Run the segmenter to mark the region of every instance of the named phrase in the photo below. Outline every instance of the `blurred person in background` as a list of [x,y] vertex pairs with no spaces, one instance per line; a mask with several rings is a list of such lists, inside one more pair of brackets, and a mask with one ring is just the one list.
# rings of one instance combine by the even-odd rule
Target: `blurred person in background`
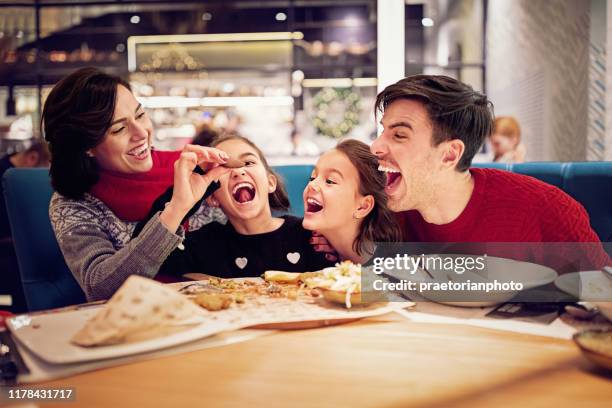
[[[23,151],[6,155],[0,159],[0,181],[7,169],[14,168],[22,168],[45,167],[49,167],[49,152],[47,146],[43,141],[35,140],[29,147]],[[0,240],[10,238],[11,234],[5,205],[3,187],[2,183],[0,183]]]
[[4,195],[2,179],[5,172],[11,168],[22,168],[45,167],[49,167],[49,152],[45,142],[38,140],[34,140],[28,148],[20,152],[6,155],[0,158],[0,269],[2,272],[0,279],[0,294],[8,294],[12,296],[12,307],[9,309],[14,312],[21,312],[25,311],[25,302],[19,274],[15,251],[13,244]]
[[521,142],[521,132],[519,124],[515,118],[508,116],[500,116],[495,119],[494,123],[493,132],[490,137],[491,146],[494,155],[493,162],[510,163],[521,163],[525,161],[525,157],[526,151],[525,147]]
[[191,144],[203,146],[210,146],[214,140],[220,136],[221,132],[215,128],[207,124],[203,124],[197,132],[196,136],[192,139]]
[[317,156],[321,154],[320,150],[314,142],[303,137],[300,131],[294,128],[290,135],[292,150],[291,154],[294,156]]

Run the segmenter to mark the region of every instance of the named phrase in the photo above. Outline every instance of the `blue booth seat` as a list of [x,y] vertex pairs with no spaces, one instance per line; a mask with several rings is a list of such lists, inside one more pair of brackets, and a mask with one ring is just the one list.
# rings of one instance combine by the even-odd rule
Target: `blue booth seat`
[[[48,216],[48,206],[52,192],[47,169],[11,169],[6,172],[3,180],[8,212],[27,304],[29,310],[45,309],[83,302],[85,298],[81,289],[66,265],[55,238]],[[590,215],[591,225],[603,242],[612,242],[612,162],[592,162],[570,163],[543,162],[508,165],[493,163],[475,164],[476,167],[494,167],[532,176],[562,189],[582,204]],[[291,204],[290,213],[299,216],[303,216],[303,208],[302,192],[308,181],[314,166],[308,165],[274,166],[274,168],[285,181]]]
[[4,191],[21,280],[28,310],[32,311],[46,309],[84,302],[85,296],[79,285],[68,268],[58,246],[48,215],[49,202],[53,191],[50,184],[48,169],[36,168],[38,169],[9,169],[3,176]]

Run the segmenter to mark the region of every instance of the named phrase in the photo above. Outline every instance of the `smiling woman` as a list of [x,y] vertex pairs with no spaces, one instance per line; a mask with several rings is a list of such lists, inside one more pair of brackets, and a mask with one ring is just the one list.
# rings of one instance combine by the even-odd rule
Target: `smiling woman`
[[[154,201],[172,185],[175,177],[174,164],[181,152],[160,152],[152,149],[153,128],[148,116],[131,92],[127,82],[93,68],[83,68],[66,77],[55,86],[46,100],[42,116],[43,130],[52,155],[50,171],[52,184],[56,191],[52,198],[49,209],[50,217],[59,245],[67,263],[89,300],[106,299],[131,275],[136,274],[153,278],[164,260],[184,240],[183,217],[200,199],[199,189],[204,189],[227,169],[220,167],[211,170],[195,184],[181,184],[180,188],[175,187],[168,205],[148,221],[138,237],[131,239],[136,224],[147,216]],[[228,155],[216,149],[188,145],[182,153],[195,157],[198,163],[225,163]],[[224,221],[224,215],[204,205],[184,224],[190,229],[195,229],[216,219]]]

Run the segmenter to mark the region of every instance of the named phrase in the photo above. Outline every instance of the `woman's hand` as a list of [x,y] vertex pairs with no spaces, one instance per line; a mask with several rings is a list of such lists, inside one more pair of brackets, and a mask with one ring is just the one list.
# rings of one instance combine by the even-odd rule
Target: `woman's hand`
[[[221,166],[226,162],[229,157],[223,150],[195,145],[186,145],[183,150],[179,158],[174,165],[174,185],[172,198],[160,216],[162,223],[172,232],[176,231],[181,221],[189,211],[203,196],[206,190],[211,183],[218,180],[223,175],[231,170]],[[209,170],[203,175],[192,172],[198,164],[205,170]]]

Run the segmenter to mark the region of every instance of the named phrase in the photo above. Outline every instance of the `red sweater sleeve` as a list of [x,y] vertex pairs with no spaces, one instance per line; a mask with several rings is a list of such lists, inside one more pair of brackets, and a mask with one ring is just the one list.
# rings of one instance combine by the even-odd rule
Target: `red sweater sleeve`
[[[598,269],[611,264],[611,260],[603,248],[597,235],[591,226],[588,214],[582,205],[560,189],[552,187],[546,191],[545,199],[550,205],[542,206],[538,215],[533,219],[539,221],[542,243],[567,243],[556,247],[551,246],[560,260],[567,262],[574,259],[575,270]],[[559,272],[566,272],[571,270],[563,270]]]

